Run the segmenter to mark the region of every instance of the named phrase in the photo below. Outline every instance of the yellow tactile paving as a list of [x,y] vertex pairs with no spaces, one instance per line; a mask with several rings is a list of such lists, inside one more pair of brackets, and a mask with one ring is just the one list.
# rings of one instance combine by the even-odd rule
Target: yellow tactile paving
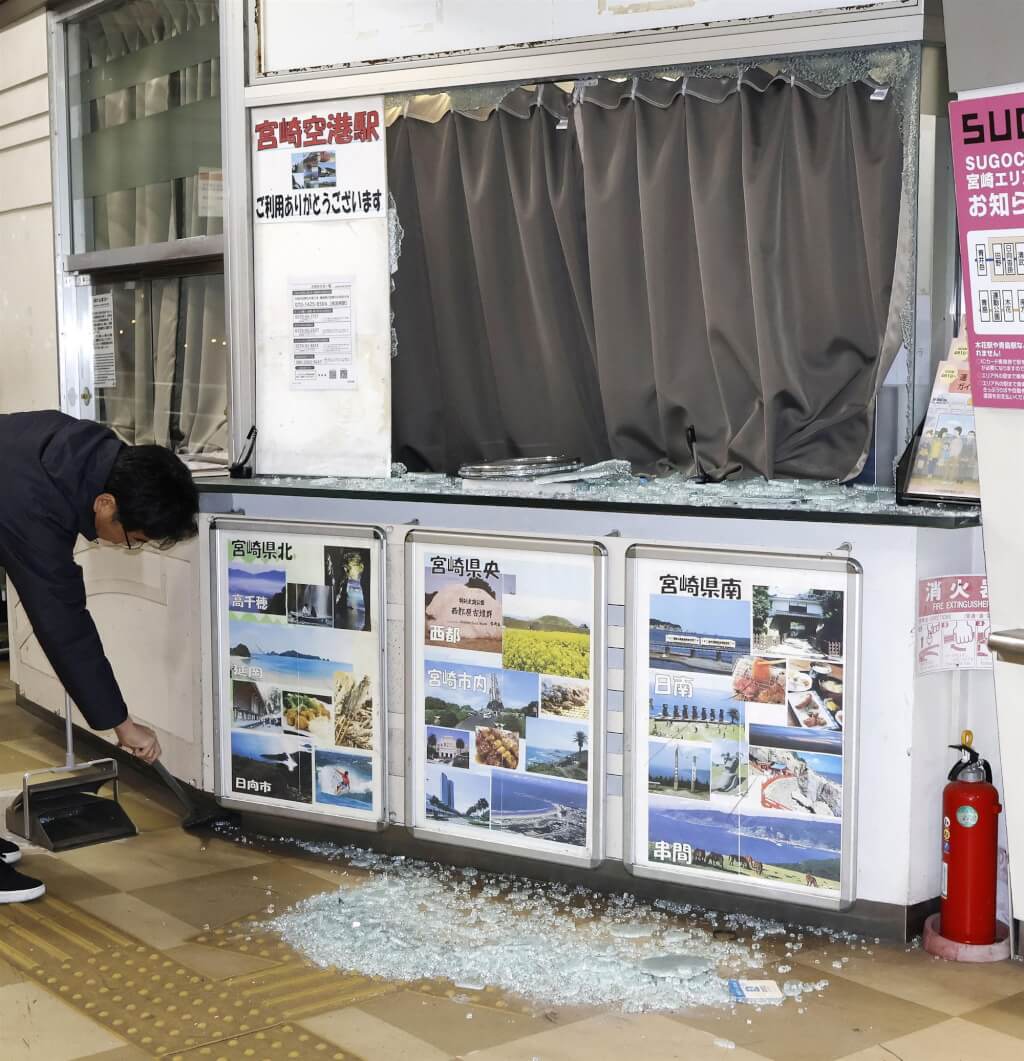
[[356,1055],[346,1051],[300,1027],[289,1024],[283,1024],[253,1033],[201,1046],[189,1051],[170,1055],[173,1061],[200,1061],[205,1058],[211,1061],[286,1061],[322,1059],[326,1061],[361,1061]]
[[353,1056],[286,1022],[369,999],[396,989],[392,985],[331,970],[321,970],[301,960],[281,945],[260,947],[278,963],[258,973],[217,981],[203,976],[75,906],[48,897],[36,903],[0,908],[0,958],[39,983],[85,1015],[152,1056],[278,1058],[314,1056],[349,1059]]

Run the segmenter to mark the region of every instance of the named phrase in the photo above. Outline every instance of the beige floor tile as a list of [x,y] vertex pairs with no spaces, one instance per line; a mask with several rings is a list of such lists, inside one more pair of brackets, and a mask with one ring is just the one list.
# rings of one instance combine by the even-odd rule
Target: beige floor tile
[[292,866],[306,873],[312,874],[337,887],[354,887],[366,882],[372,875],[367,871],[313,859],[286,858],[281,860],[283,864]]
[[123,1046],[124,1042],[101,1026],[82,1015],[35,983],[24,982],[0,987],[0,1057],[5,1061],[70,1061]]
[[140,832],[151,832],[169,828],[179,828],[183,816],[176,809],[168,806],[137,789],[128,791],[122,784],[120,798],[126,812]]
[[24,769],[4,772],[0,772],[0,801],[5,806],[14,795],[21,791],[22,787]]
[[152,1055],[147,1053],[142,1050],[130,1045],[119,1048],[91,1055],[86,1058],[79,1059],[79,1061],[151,1061]]
[[452,1056],[497,1045],[551,1028],[551,1024],[543,1019],[506,1009],[467,1005],[410,990],[400,992],[360,1004],[360,1009]]
[[[528,1061],[536,1057],[547,1061],[620,1061],[629,1057],[656,1059],[662,1061],[724,1061],[761,1061],[762,1055],[738,1045],[726,1050],[722,1038],[656,1014],[638,1015],[621,1015],[604,1014],[563,1027],[545,1031],[486,1049],[470,1051],[464,1055],[467,1061]],[[724,1045],[716,1045],[718,1038]]]
[[16,778],[14,785],[10,786],[15,788],[21,786],[21,775],[27,771],[39,769],[53,764],[52,755],[48,754],[43,757],[27,753],[14,746],[22,742],[0,743],[0,775],[14,774]]
[[201,929],[207,925],[216,928],[244,916],[261,912],[273,905],[275,912],[282,912],[296,901],[328,890],[328,885],[321,878],[276,861],[267,861],[253,866],[207,875],[188,882],[184,887],[176,881],[147,888],[133,889],[133,893],[145,901]]
[[77,868],[126,891],[179,882],[210,874],[267,863],[272,856],[219,839],[196,836],[174,829],[166,830],[63,853],[60,857]]
[[62,765],[65,758],[65,743],[63,731],[58,731],[47,728],[45,731],[36,733],[30,736],[11,740],[5,740],[5,746],[13,752],[36,759],[47,765]]
[[779,1007],[764,1007],[759,1014],[753,1007],[738,1006],[732,1012],[704,1010],[673,1015],[672,1019],[734,1041],[775,1061],[832,1061],[876,1044],[941,1023],[947,1018],[945,1014],[822,972],[818,967],[806,967],[795,963],[788,977],[805,981],[829,979],[831,986],[821,994],[809,997],[799,1004],[789,1001]]
[[[871,947],[872,955],[843,948],[830,947],[820,966],[813,966],[826,978],[841,977],[885,993],[938,1010],[951,1016],[958,1016],[1024,991],[1024,964],[999,963],[974,966],[936,959],[921,950],[876,945]],[[832,969],[832,961],[845,956],[850,959],[841,970]],[[815,952],[800,952],[800,962],[806,965]]]
[[0,959],[0,988],[11,984],[18,983],[25,979],[24,975],[20,970]]
[[863,1052],[849,1056],[842,1061],[890,1061],[896,1058],[900,1061],[1020,1061],[1024,1053],[1020,1040],[991,1029],[983,1028],[960,1019],[952,1019],[924,1030],[881,1043],[874,1053]]
[[962,1015],[963,1019],[1024,1040],[1024,992],[967,1014]]
[[54,727],[47,722],[17,707],[14,701],[13,689],[9,689],[9,696],[0,695],[0,711],[4,711],[3,732],[4,742],[42,736],[53,733]]
[[[890,1050],[884,1046],[880,1045],[875,1045],[840,1059],[838,1061],[898,1061]],[[943,1061],[942,1057],[938,1057],[934,1061]]]
[[390,1061],[446,1061],[450,1055],[420,1038],[390,1024],[356,1007],[347,1007],[299,1022],[313,1033],[370,1061],[386,1058]]
[[157,949],[163,950],[183,944],[197,933],[195,927],[129,894],[115,893],[109,895],[77,900],[78,906],[115,927]]
[[258,957],[196,943],[188,943],[164,950],[167,957],[192,969],[209,979],[218,980],[247,975],[271,967],[277,963]]
[[56,855],[38,850],[25,853],[19,866],[24,872],[41,880],[46,884],[47,893],[68,902],[73,902],[102,895],[108,895],[117,890],[115,885],[100,879],[78,868],[67,860],[67,853]]

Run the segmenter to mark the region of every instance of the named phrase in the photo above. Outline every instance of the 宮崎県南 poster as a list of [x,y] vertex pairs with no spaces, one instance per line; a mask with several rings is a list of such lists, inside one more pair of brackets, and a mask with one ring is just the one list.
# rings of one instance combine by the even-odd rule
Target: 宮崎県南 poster
[[649,558],[640,553],[633,561],[633,858],[636,865],[747,877],[766,884],[838,894],[841,886],[845,777],[844,739],[854,707],[847,698],[848,574],[844,571],[692,560]]
[[238,798],[276,801],[311,812],[376,821],[382,813],[380,702],[380,545],[373,536],[346,538],[307,532],[277,532],[269,522],[257,532],[220,528],[222,627],[222,680],[226,698],[222,698],[222,795]]
[[421,805],[417,810],[417,824],[432,831],[570,853],[570,857],[584,857],[592,846],[597,712],[595,689],[595,570],[598,563],[593,549],[560,552],[554,542],[550,551],[477,547],[470,535],[455,544],[415,541],[411,554],[416,576],[412,667],[416,684],[414,733]]

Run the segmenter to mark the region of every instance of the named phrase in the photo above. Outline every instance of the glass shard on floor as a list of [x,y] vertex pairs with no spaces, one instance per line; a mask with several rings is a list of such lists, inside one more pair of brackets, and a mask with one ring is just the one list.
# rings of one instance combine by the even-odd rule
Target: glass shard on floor
[[[681,1010],[697,1006],[732,1007],[729,979],[772,977],[775,961],[760,942],[773,936],[783,936],[786,958],[800,949],[802,936],[775,922],[714,914],[673,903],[646,903],[629,894],[602,896],[587,889],[379,855],[361,849],[299,843],[337,864],[340,855],[357,878],[336,889],[310,898],[270,921],[268,927],[315,964],[394,981],[444,980],[463,990],[499,989],[544,1006],[606,1006],[629,1012]],[[790,996],[824,990],[823,981],[787,990]]]

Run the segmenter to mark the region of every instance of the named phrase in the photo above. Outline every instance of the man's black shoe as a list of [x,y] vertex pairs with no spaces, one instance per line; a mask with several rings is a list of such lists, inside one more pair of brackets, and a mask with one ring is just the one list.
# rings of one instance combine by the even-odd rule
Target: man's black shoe
[[23,874],[7,864],[0,864],[0,904],[24,902],[36,899],[45,894],[45,886],[41,881]]

